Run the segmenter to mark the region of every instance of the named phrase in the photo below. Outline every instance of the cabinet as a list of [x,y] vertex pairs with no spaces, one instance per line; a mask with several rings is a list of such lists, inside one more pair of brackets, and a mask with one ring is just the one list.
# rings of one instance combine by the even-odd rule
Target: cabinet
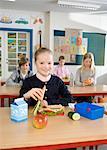
[[32,70],[32,35],[32,29],[16,29],[2,28],[0,31],[0,75],[3,80],[6,80],[10,75],[16,68],[18,66],[18,62],[20,58],[20,57],[25,56],[29,58],[30,60],[31,68]]

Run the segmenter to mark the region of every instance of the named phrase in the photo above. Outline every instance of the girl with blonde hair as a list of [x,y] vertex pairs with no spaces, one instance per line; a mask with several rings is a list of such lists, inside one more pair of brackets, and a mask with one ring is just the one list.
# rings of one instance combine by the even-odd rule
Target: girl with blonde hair
[[[75,84],[77,86],[91,86],[95,85],[95,77],[96,71],[95,67],[94,58],[93,54],[90,52],[88,53],[86,53],[83,57],[82,62],[82,66],[78,69],[76,73]],[[82,102],[86,101],[84,102],[89,102],[91,103],[93,99],[93,97],[89,96],[87,97],[81,97],[77,98],[79,97],[75,98],[77,99],[77,102]]]
[[95,67],[94,58],[93,54],[90,52],[88,53],[86,53],[83,57],[82,62],[82,66],[77,70],[76,74],[75,85],[80,86],[90,86],[95,84],[95,75],[96,71]]

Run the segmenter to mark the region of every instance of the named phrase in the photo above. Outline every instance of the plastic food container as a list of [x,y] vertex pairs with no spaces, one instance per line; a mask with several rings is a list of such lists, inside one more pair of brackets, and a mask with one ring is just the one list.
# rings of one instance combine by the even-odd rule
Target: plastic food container
[[77,103],[75,106],[75,111],[78,113],[82,116],[87,118],[93,120],[101,118],[103,118],[104,112],[104,107],[102,106],[98,106],[98,105],[85,102],[81,102],[83,103]]

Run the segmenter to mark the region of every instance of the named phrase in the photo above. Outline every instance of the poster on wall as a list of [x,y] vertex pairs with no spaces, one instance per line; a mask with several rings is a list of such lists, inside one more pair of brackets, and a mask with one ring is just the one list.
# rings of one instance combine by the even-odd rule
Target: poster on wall
[[80,29],[72,29],[66,28],[65,31],[65,36],[68,40],[69,38],[70,50],[71,55],[72,54],[78,55],[82,55],[86,52],[83,51],[82,44],[82,30]]
[[58,62],[58,59],[60,55],[63,55],[65,58],[67,63],[76,63],[76,55],[84,55],[87,51],[87,46],[88,42],[87,38],[82,38],[82,30],[78,29],[65,29],[63,36],[61,32],[61,35],[59,34],[60,32],[56,35],[54,35],[54,61],[57,62]]
[[69,39],[65,38],[67,37],[59,36],[55,36],[54,39],[54,54],[55,58],[54,56],[54,62],[58,62],[59,56],[63,55],[64,56],[67,63],[71,62],[69,63],[75,63],[75,55],[70,53],[70,46]]

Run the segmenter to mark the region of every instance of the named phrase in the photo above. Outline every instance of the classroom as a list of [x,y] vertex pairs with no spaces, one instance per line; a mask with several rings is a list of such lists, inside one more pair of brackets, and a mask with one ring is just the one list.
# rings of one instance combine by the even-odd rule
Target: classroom
[[[39,67],[35,67],[35,48],[37,51],[38,48],[45,47],[49,49],[53,52],[54,56],[54,69],[58,64],[58,60],[60,55],[65,55],[65,65],[68,69],[73,78],[73,86],[76,75],[77,70],[81,67],[82,59],[85,53],[90,52],[94,54],[96,72],[95,81],[95,86],[90,86],[84,87],[70,86],[70,80],[68,81],[64,80],[64,84],[66,84],[72,96],[77,97],[94,97],[95,101],[92,102],[97,102],[104,99],[103,104],[104,108],[106,107],[107,95],[107,1],[105,0],[100,1],[100,0],[89,1],[79,0],[34,0],[20,0],[22,1],[16,0],[1,0],[0,3],[0,85],[0,112],[5,114],[0,120],[0,126],[2,126],[6,119],[7,123],[10,127],[10,131],[3,127],[3,134],[11,131],[13,135],[15,132],[16,134],[15,130],[20,130],[17,122],[16,127],[11,123],[7,117],[8,113],[10,113],[11,104],[13,100],[19,97],[19,92],[21,88],[18,86],[7,86],[6,83],[8,79],[11,75],[13,71],[17,68],[20,63],[20,57],[25,56],[29,59],[29,63],[30,69],[34,75],[37,71]],[[31,123],[31,116],[27,123],[23,124],[23,122],[19,123],[23,126],[24,129],[24,125],[26,129],[21,133],[21,138],[27,136],[26,141],[20,142],[20,136],[19,132],[15,142],[14,135],[10,141],[9,145],[9,134],[6,138],[6,135],[0,136],[5,144],[4,138],[6,139],[7,145],[0,144],[0,149],[36,149],[40,148],[41,150],[48,149],[52,150],[57,149],[62,149],[77,148],[77,150],[97,150],[107,150],[107,138],[106,133],[107,117],[105,112],[103,120],[99,121],[95,120],[95,124],[93,126],[91,121],[88,126],[83,117],[83,122],[79,119],[79,123],[75,121],[74,122],[75,127],[70,127],[68,118],[58,118],[58,123],[55,117],[55,123],[53,118],[48,118],[49,128],[40,132],[43,130],[37,130],[38,139],[36,137],[36,142],[33,140],[34,136],[33,129],[30,128]],[[68,47],[73,45],[71,42],[76,39],[71,40],[71,34],[77,33],[82,39],[81,47],[77,46],[75,51],[70,50],[68,54],[66,51]],[[70,131],[70,134],[74,134],[77,127],[76,135],[68,137],[69,130],[73,129],[74,131]],[[44,140],[41,134],[46,137],[44,133],[52,134]],[[52,127],[51,125],[57,123],[58,129]],[[97,133],[103,123],[102,132]],[[86,128],[87,136],[84,129],[82,129],[82,125]],[[92,129],[98,127],[96,132]],[[62,133],[65,137],[61,137],[61,131],[62,129]],[[79,131],[84,134],[77,135]],[[62,125],[64,120],[66,125]],[[24,95],[26,99],[26,92]],[[88,127],[90,132],[88,134]],[[65,127],[67,125],[67,131]],[[30,132],[26,130],[30,129]],[[32,141],[30,144],[30,138]],[[25,147],[23,143],[23,142],[25,142]],[[57,133],[54,131],[58,130]],[[70,40],[67,39],[68,36]],[[64,45],[62,49],[63,43]],[[61,51],[65,50],[65,52]]]

